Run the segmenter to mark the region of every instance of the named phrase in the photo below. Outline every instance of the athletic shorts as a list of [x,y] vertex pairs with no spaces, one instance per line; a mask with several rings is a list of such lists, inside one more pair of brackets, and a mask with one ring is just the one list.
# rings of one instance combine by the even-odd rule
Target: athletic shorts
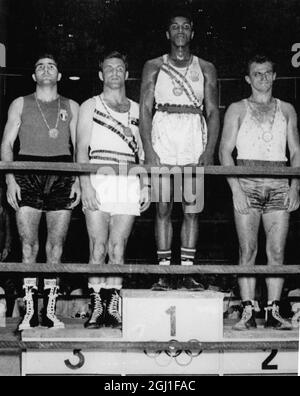
[[91,175],[91,183],[96,192],[99,205],[99,210],[105,212],[110,213],[110,215],[127,215],[140,216],[140,182],[138,176],[125,176],[103,175]]
[[162,164],[169,165],[177,165],[182,166],[190,164],[198,164],[200,156],[205,150],[207,142],[207,127],[203,116],[196,114],[170,114],[166,112],[161,112],[157,111],[154,116],[153,120],[152,135],[152,142],[154,150],[158,156]]
[[[71,190],[75,179],[71,174],[36,172],[29,173],[26,172],[16,173],[15,176],[16,181],[21,189],[21,200],[18,206],[23,207],[27,206],[38,210],[49,211],[70,210],[71,205],[75,199],[70,199]],[[38,157],[19,155],[17,159],[19,161],[50,162],[73,162],[72,157],[70,156],[46,157]]]
[[[275,211],[286,211],[288,207],[285,202],[287,196],[290,188],[288,179],[278,178],[250,178],[239,178],[239,182],[242,189],[249,199],[250,201],[251,208],[256,209],[263,213],[269,213]],[[273,166],[286,166],[285,162],[276,162],[244,160],[238,160],[236,164],[241,166],[246,165],[250,166],[261,165],[270,167],[270,173]]]

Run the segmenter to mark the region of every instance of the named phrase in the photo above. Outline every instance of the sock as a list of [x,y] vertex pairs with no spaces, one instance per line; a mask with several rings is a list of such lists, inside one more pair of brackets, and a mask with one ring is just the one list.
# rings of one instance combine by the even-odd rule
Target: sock
[[37,289],[37,279],[35,278],[25,278],[24,280],[24,284],[23,288],[28,287],[35,287],[33,288]]
[[171,250],[159,250],[161,251],[157,251],[158,261],[159,261],[159,265],[170,265],[171,263],[171,256],[172,254]]
[[105,289],[114,289],[120,291],[122,289],[122,285],[107,285],[106,284]]
[[279,301],[278,300],[274,300],[272,301],[268,301],[268,306],[279,305]]
[[93,292],[99,293],[102,288],[106,288],[106,285],[104,284],[90,284],[89,282],[88,287],[89,289],[93,289],[95,291]]
[[44,290],[48,290],[50,289],[58,286],[57,284],[57,280],[55,279],[45,279],[44,282]]
[[181,265],[193,265],[196,253],[196,249],[191,248],[187,248],[181,247]]

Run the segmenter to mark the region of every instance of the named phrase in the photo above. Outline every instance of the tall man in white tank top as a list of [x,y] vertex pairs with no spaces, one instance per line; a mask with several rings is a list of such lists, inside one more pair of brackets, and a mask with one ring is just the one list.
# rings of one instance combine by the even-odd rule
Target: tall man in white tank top
[[[126,97],[125,83],[128,77],[128,65],[125,56],[116,51],[106,55],[100,66],[99,78],[103,81],[103,92],[83,103],[80,110],[77,135],[78,136],[77,161],[83,163],[88,162],[102,164],[137,164],[143,160],[144,156],[139,131],[139,105]],[[90,264],[105,264],[107,255],[111,264],[124,264],[125,249],[136,217],[147,208],[148,203],[141,198],[140,189],[140,182],[138,176],[92,175],[88,176],[84,175],[80,177],[82,190],[82,201],[90,242]],[[122,287],[122,277],[90,277],[89,282],[89,288],[91,297],[92,313],[84,327],[91,329],[97,329],[103,326],[116,327],[121,327],[121,317],[119,307],[120,291]]]
[[[154,165],[192,165],[205,166],[213,163],[214,150],[219,130],[219,114],[217,102],[217,79],[215,67],[210,63],[193,55],[190,47],[194,35],[192,18],[185,8],[173,12],[169,19],[166,34],[170,44],[170,53],[147,62],[144,67],[141,91],[141,125],[140,129],[146,156],[146,163]],[[157,205],[156,224],[155,228],[158,260],[160,265],[171,265],[171,250],[173,235],[171,216],[174,198],[174,184],[169,187],[161,182],[160,191],[155,191],[156,198],[159,193],[159,201]],[[195,257],[199,230],[199,208],[195,202],[187,202],[182,191],[182,203],[184,215],[181,231],[181,265],[193,265]],[[191,277],[183,277],[178,287],[191,290],[202,290],[202,286]],[[171,288],[168,278],[160,278],[159,282],[153,286],[153,290],[167,290]],[[206,120],[202,113],[205,106]],[[154,104],[156,113],[152,118]],[[152,186],[156,190],[158,186]]]
[[[297,116],[293,105],[272,97],[272,89],[276,76],[273,62],[267,57],[257,55],[249,61],[246,80],[253,92],[249,98],[233,104],[228,108],[225,117],[223,133],[220,148],[220,160],[222,165],[233,166],[234,162],[232,151],[237,148],[237,165],[262,165],[269,168],[272,175],[272,166],[286,166],[287,161],[286,152],[288,147],[290,155],[290,163],[292,167],[300,167],[300,152],[299,137],[297,127]],[[257,242],[260,223],[262,221],[266,236],[266,252],[269,266],[283,265],[284,259],[284,253],[289,224],[290,213],[298,209],[299,205],[299,179],[292,179],[290,183],[287,179],[245,177],[247,178],[228,178],[228,182],[232,191],[235,220],[239,241],[239,265],[254,265],[257,252]],[[281,330],[291,329],[291,323],[280,316],[279,307],[284,280],[280,277],[266,277],[268,297],[265,326]],[[241,320],[233,327],[237,330],[244,330],[256,328],[254,302],[255,298],[256,278],[252,277],[239,277],[240,292],[244,308]]]
[[[16,161],[73,162],[72,154],[75,150],[76,136],[76,127],[79,107],[77,103],[72,100],[60,96],[58,92],[58,83],[62,77],[55,57],[51,54],[46,53],[39,56],[35,64],[33,79],[36,84],[36,89],[33,94],[15,99],[10,107],[1,147],[1,157],[3,161]],[[74,177],[70,174],[37,173],[30,171],[22,173],[6,174],[8,203],[15,209],[18,229],[22,245],[22,261],[27,264],[35,263],[39,249],[39,227],[43,212],[45,213],[47,228],[46,255],[48,264],[56,264],[60,262],[73,208],[80,202],[80,192],[79,179]],[[24,278],[24,288],[26,313],[18,330],[25,330],[39,325],[38,298],[37,291],[38,287],[36,278]],[[42,318],[42,326],[61,328],[65,325],[55,316],[55,304],[59,288],[56,279],[44,279],[44,298],[45,302]],[[20,149],[16,158],[14,158],[14,144],[18,136],[20,144]]]

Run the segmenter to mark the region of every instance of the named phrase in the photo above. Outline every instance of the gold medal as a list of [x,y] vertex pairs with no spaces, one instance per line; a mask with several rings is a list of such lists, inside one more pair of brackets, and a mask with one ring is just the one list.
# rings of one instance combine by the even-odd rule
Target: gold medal
[[174,95],[177,96],[177,97],[182,95],[183,93],[183,88],[181,87],[174,87],[173,92]]
[[58,111],[56,123],[55,127],[53,128],[50,127],[48,122],[46,118],[38,101],[36,93],[34,94],[36,103],[44,122],[47,127],[48,131],[48,134],[51,139],[57,139],[58,135],[59,137],[59,132],[58,127],[60,116],[61,116],[61,112],[64,112],[64,110],[61,110],[61,104],[59,95],[58,97]]
[[262,136],[262,138],[264,141],[264,142],[268,143],[272,141],[273,139],[273,134],[270,132],[264,132]]
[[54,128],[52,129],[50,129],[49,132],[49,137],[53,139],[57,139],[57,138],[59,134],[59,133],[58,129]]
[[128,137],[132,137],[133,135],[132,131],[130,127],[124,127],[123,130],[124,134]]

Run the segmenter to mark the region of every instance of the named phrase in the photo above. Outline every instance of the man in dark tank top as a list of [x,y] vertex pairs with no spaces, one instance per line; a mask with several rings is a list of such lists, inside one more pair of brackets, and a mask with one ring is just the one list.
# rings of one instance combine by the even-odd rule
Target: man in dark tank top
[[[37,59],[32,77],[36,84],[36,89],[33,94],[17,98],[10,106],[1,148],[1,156],[3,161],[14,161],[73,162],[70,144],[75,148],[76,128],[79,107],[77,103],[58,94],[58,83],[62,76],[58,69],[58,65],[53,55],[49,54],[42,54]],[[27,263],[35,263],[39,248],[39,226],[43,211],[45,213],[48,232],[46,246],[47,263],[60,264],[63,247],[71,217],[71,211],[80,202],[80,194],[79,181],[70,175],[37,173],[28,172],[20,174],[6,174],[7,192],[8,203],[15,209],[18,230],[22,244],[22,262]],[[39,322],[37,306],[37,291],[38,287],[36,278],[25,278],[24,283],[24,299],[26,307],[25,315],[18,329],[22,330],[38,326]],[[44,279],[44,308],[42,318],[42,325],[46,327],[63,328],[64,324],[58,320],[55,314],[55,305],[59,287],[56,279]],[[21,145],[18,155],[14,159],[13,148],[18,136]]]

